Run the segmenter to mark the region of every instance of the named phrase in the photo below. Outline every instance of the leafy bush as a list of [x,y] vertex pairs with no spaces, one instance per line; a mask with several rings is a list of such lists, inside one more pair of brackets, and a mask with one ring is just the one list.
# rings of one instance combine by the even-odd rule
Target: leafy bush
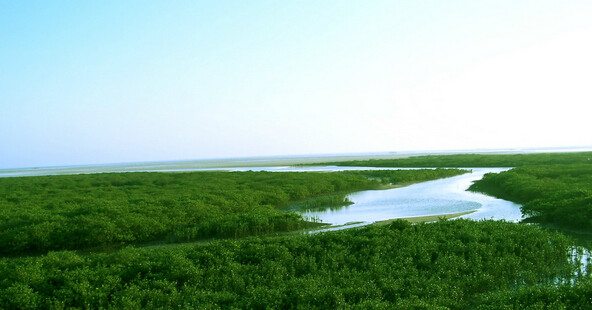
[[[361,309],[368,307],[382,309],[469,309],[480,305],[513,306],[516,298],[521,298],[519,305],[553,304],[556,300],[571,305],[589,304],[589,284],[582,282],[585,288],[565,294],[563,288],[549,298],[527,299],[526,295],[541,289],[554,292],[549,280],[569,275],[574,269],[565,257],[570,241],[561,234],[546,232],[536,227],[494,221],[472,222],[467,219],[415,225],[396,220],[392,225],[318,234],[217,241],[204,245],[162,246],[148,249],[128,247],[111,253],[81,254],[69,251],[53,252],[36,257],[0,259],[0,308],[9,309],[85,308],[122,309],[168,309],[173,308],[196,309]],[[509,292],[517,291],[507,298]]]
[[487,174],[483,179],[476,182],[471,186],[470,190],[482,192],[502,198],[522,203],[522,211],[526,216],[530,216],[530,220],[572,228],[589,230],[592,226],[592,165],[574,164],[570,165],[535,166],[521,167],[497,174]]
[[516,167],[528,165],[545,165],[568,164],[592,164],[592,152],[574,152],[572,153],[545,153],[523,154],[465,154],[414,156],[410,157],[393,159],[381,159],[361,160],[320,163],[316,165],[362,166],[371,167]]
[[[378,187],[380,181],[370,178],[376,171],[361,175],[350,173],[313,173],[231,172],[194,172],[190,173],[120,173],[10,178],[0,178],[0,254],[6,254],[95,247],[110,247],[149,241],[176,242],[215,237],[238,237],[299,229],[316,224],[307,222],[299,214],[286,212],[280,208],[297,201]],[[416,171],[422,181],[466,172],[454,169],[428,173]],[[407,171],[389,171],[390,179],[401,175],[408,179],[411,173]]]

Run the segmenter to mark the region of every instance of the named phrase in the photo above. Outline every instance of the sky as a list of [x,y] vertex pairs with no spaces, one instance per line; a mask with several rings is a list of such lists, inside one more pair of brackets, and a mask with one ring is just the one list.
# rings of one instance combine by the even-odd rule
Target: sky
[[0,168],[260,156],[380,152],[592,146],[592,0],[499,0],[283,1],[0,1]]

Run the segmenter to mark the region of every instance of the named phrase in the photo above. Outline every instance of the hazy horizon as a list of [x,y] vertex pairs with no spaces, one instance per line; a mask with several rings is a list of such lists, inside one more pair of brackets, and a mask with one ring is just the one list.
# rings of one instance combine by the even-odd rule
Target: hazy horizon
[[354,1],[244,2],[233,1],[199,2],[102,1],[97,3],[31,2],[0,2],[0,169],[133,162],[302,155],[514,149],[592,146],[592,92],[588,91],[592,81],[592,1],[464,1],[373,1],[362,3]]
[[[592,152],[592,146],[578,146],[576,147],[544,147],[522,148],[494,149],[467,149],[445,150],[422,150],[375,152],[335,153],[311,154],[289,154],[254,156],[240,156],[220,157],[198,158],[185,158],[158,160],[150,160],[119,162],[103,162],[68,164],[44,166],[30,166],[0,167],[0,171],[24,171],[32,169],[35,170],[39,169],[44,170],[64,169],[92,167],[105,167],[111,169],[119,166],[123,167],[161,165],[176,165],[185,163],[189,163],[197,168],[240,167],[249,167],[253,166],[258,162],[262,162],[261,167],[276,166],[282,166],[323,161],[390,158],[431,155],[466,154],[514,154],[549,153]],[[0,173],[0,177],[7,175]]]

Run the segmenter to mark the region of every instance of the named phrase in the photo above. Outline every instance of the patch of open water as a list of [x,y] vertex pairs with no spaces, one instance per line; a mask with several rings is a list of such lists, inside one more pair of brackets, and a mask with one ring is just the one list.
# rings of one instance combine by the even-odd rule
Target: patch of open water
[[406,187],[383,190],[370,190],[350,194],[348,198],[354,204],[340,208],[335,208],[319,211],[308,211],[301,213],[306,217],[313,218],[321,222],[336,225],[346,225],[339,228],[347,228],[352,227],[346,223],[370,224],[374,222],[397,218],[437,215],[466,212],[474,210],[474,212],[460,217],[477,220],[484,219],[504,220],[512,222],[517,222],[523,219],[519,204],[478,193],[466,191],[473,182],[480,179],[487,173],[497,173],[511,169],[509,168],[467,168],[473,171],[463,175],[414,184]]

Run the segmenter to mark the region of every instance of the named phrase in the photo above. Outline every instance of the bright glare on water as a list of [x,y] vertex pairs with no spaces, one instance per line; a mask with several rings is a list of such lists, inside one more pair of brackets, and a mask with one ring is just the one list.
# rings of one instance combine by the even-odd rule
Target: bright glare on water
[[309,211],[302,213],[307,217],[315,218],[325,223],[330,223],[334,225],[342,225],[353,222],[363,222],[368,223],[396,218],[435,215],[464,212],[474,210],[476,212],[462,216],[463,218],[504,220],[516,222],[522,219],[520,205],[504,200],[495,198],[481,194],[465,191],[475,181],[481,179],[485,173],[491,172],[496,173],[510,169],[508,168],[473,168],[471,173],[448,178],[420,183],[405,187],[386,190],[376,190],[364,191],[351,194],[349,198],[354,204],[338,209],[319,211]]

